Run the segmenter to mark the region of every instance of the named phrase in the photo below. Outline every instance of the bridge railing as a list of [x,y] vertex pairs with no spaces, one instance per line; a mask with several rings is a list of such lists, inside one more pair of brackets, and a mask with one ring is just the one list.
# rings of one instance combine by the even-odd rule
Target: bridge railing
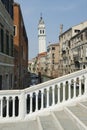
[[38,111],[46,109],[50,107],[50,108],[61,103],[63,103],[66,101],[70,101],[73,99],[75,99],[82,96],[83,95],[87,95],[87,69],[83,69],[83,70],[78,71],[52,80],[45,82],[41,84],[35,85],[23,90],[10,90],[0,91],[0,120],[6,120],[6,121],[10,120],[23,119]]

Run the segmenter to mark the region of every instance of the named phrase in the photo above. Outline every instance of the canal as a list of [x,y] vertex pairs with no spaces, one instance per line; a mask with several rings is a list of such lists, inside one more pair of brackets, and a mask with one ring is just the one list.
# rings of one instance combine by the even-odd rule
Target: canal
[[44,82],[51,80],[51,78],[44,76],[41,77],[43,83]]

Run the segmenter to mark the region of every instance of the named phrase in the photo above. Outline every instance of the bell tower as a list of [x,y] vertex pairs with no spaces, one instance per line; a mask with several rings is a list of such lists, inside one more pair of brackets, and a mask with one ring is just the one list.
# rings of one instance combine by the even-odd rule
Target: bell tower
[[42,17],[42,15],[41,15],[38,26],[38,35],[39,49],[39,54],[45,52],[46,52],[46,38],[45,29],[45,25],[44,21]]

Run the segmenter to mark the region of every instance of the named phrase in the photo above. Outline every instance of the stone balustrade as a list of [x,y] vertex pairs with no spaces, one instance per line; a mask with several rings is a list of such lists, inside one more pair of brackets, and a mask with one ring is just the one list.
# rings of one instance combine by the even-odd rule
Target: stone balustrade
[[82,96],[83,95],[87,95],[87,69],[83,69],[83,70],[78,71],[52,80],[45,82],[41,84],[35,85],[23,90],[8,90],[0,91],[0,120],[4,121],[5,119],[6,121],[11,120],[11,121],[23,119],[32,115],[41,110],[47,109],[55,106],[56,105],[62,104],[65,102],[70,101],[73,99],[77,99],[77,98]]

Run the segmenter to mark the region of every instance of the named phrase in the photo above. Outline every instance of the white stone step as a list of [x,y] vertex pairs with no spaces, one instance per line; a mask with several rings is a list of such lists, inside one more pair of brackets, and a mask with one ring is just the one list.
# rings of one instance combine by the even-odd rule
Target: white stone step
[[87,101],[85,101],[78,104],[80,104],[80,105],[87,109]]
[[49,115],[45,116],[41,116],[39,117],[41,124],[41,125],[43,129],[44,130],[61,130],[59,126],[57,126],[55,121],[52,115]]
[[87,109],[78,103],[77,105],[66,108],[65,109],[66,111],[69,115],[69,117],[70,115],[73,120],[74,121],[75,121],[77,125],[78,125],[81,130],[87,130]]
[[64,110],[60,110],[62,111],[58,111],[54,112],[55,115],[57,119],[60,123],[64,130],[80,130],[77,125],[68,115]]
[[40,130],[38,124],[37,120],[34,120],[30,121],[23,121],[11,123],[0,123],[0,130]]

